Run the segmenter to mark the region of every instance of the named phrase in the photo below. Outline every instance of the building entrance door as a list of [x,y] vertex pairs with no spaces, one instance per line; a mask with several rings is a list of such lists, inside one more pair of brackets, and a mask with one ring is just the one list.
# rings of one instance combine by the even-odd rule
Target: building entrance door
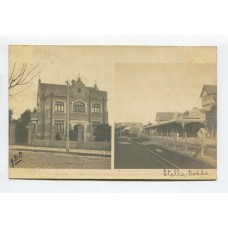
[[74,127],[75,137],[76,141],[84,141],[84,126],[82,125],[77,125],[75,126]]

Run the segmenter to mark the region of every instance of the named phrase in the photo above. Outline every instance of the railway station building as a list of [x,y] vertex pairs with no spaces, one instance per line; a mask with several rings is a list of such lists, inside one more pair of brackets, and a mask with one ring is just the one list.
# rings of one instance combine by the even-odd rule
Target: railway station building
[[171,137],[196,137],[198,132],[200,128],[205,127],[205,116],[202,111],[196,108],[192,108],[194,109],[185,113],[181,113],[173,112],[174,113],[166,112],[158,112],[156,116],[157,124],[149,126],[146,126],[144,130],[146,135],[152,135]]
[[144,131],[145,135],[149,135],[154,136],[152,135],[171,137],[197,137],[197,134],[201,128],[206,129],[208,135],[207,136],[211,138],[216,138],[217,130],[217,85],[204,85],[201,91],[200,96],[202,100],[202,108],[195,107],[191,110],[184,113],[172,112],[158,112],[156,116],[156,124],[152,125],[148,125],[144,127]]

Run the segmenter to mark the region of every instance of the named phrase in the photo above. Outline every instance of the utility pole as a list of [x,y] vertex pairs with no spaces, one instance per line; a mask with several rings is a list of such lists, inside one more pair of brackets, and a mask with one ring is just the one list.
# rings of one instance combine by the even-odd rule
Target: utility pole
[[53,119],[52,121],[53,107],[53,93],[51,93],[51,100],[50,104],[51,102],[50,113],[50,140],[52,140],[52,123]]
[[69,105],[70,107],[69,102],[69,80],[66,81],[67,87],[67,111],[66,109],[67,113],[67,123],[66,132],[67,130],[66,139],[66,152],[69,152]]

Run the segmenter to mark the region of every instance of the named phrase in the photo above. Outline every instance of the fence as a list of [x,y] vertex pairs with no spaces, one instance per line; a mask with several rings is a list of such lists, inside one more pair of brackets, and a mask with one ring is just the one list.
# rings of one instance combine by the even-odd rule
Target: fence
[[169,149],[172,149],[176,151],[180,151],[184,153],[193,153],[195,157],[199,155],[202,157],[206,154],[204,153],[207,152],[211,151],[215,152],[216,148],[216,143],[215,141],[211,142],[206,139],[205,137],[195,138],[186,138],[188,137],[180,138],[176,138],[157,136],[144,136],[144,138],[148,140],[152,143],[155,144],[160,145]]
[[[111,143],[109,142],[105,142],[87,141],[80,141],[82,142],[74,141],[70,141],[70,148],[74,149],[78,149],[97,150],[111,150]],[[33,146],[46,147],[65,148],[66,146],[66,141],[59,141],[41,140],[32,140],[30,145]]]

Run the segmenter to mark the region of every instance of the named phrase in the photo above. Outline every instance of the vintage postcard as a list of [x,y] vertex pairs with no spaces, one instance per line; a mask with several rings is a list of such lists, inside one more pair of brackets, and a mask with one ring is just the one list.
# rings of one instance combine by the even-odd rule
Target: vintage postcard
[[9,51],[9,178],[48,179],[128,179],[151,180],[216,180],[217,176],[217,48],[213,46],[121,46],[35,45],[10,45]]

